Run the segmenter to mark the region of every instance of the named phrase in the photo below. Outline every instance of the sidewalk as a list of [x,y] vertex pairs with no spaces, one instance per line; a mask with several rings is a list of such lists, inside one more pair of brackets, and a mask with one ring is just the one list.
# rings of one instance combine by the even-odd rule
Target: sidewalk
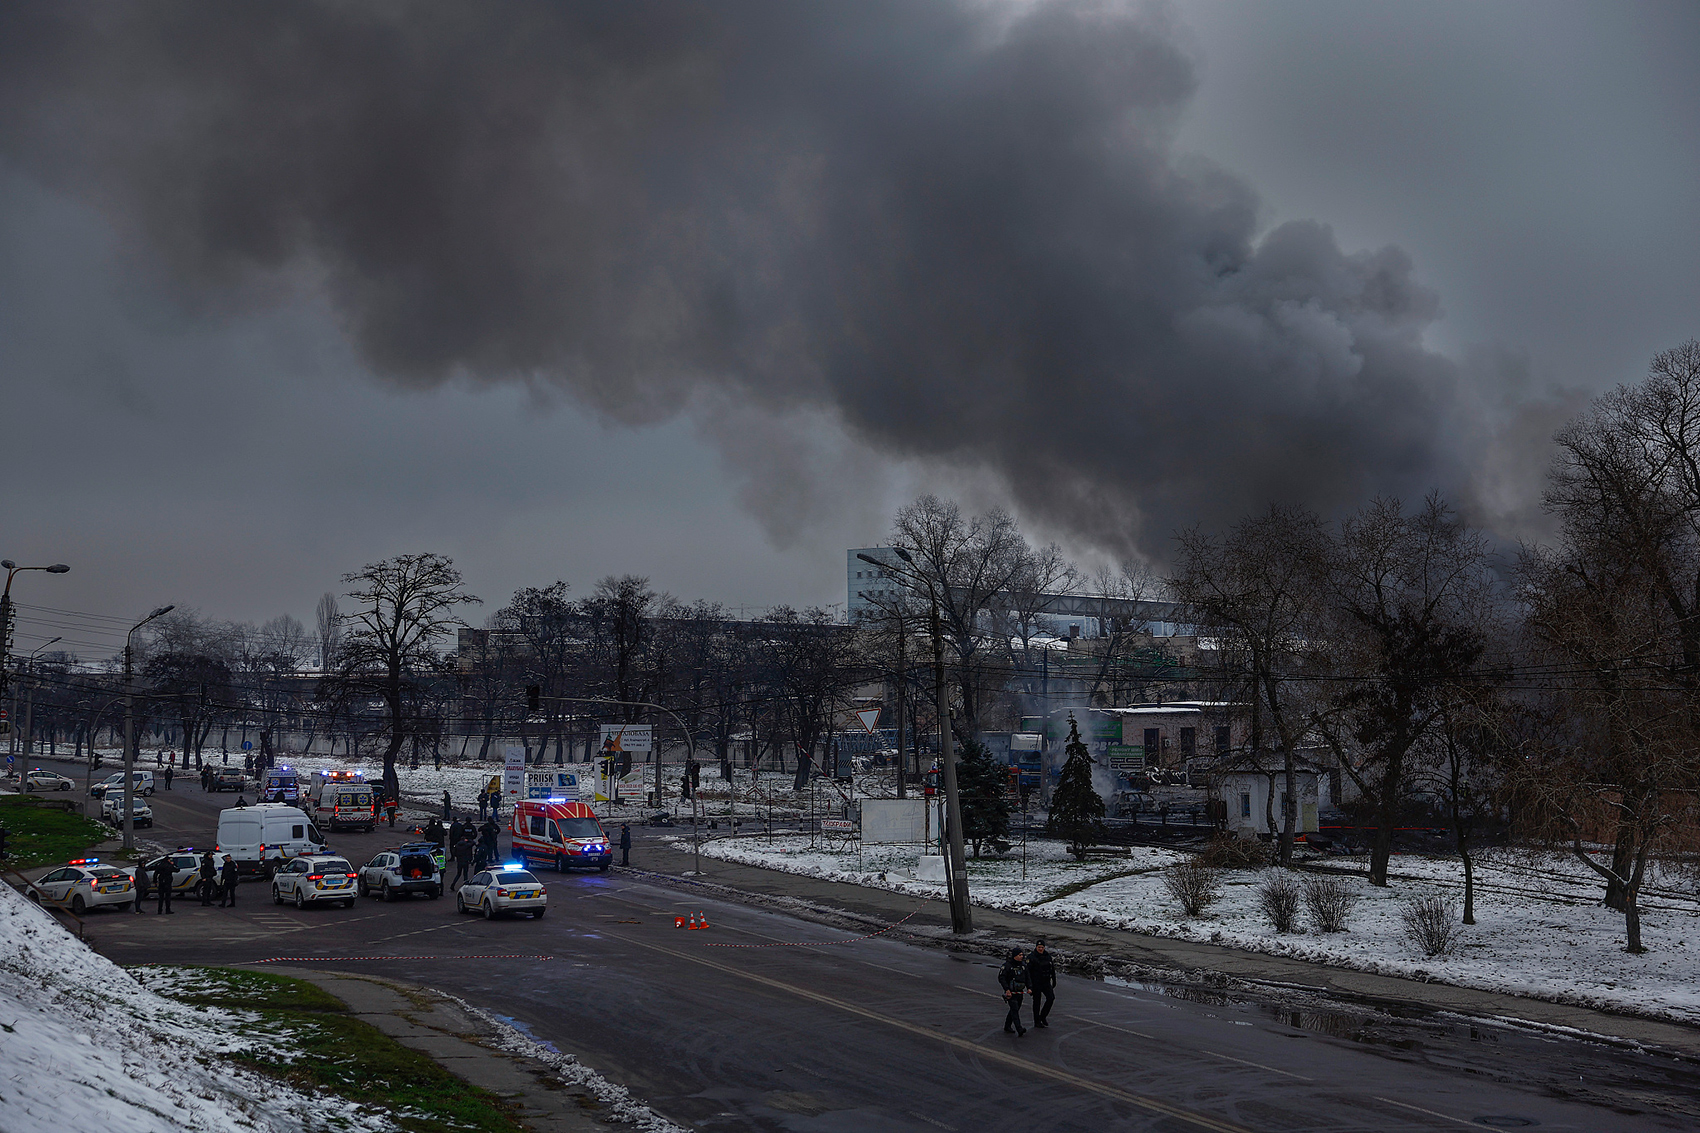
[[571,1072],[580,1066],[539,1049],[530,1053],[514,1050],[514,1037],[457,1001],[431,989],[351,974],[273,965],[252,968],[309,981],[347,1004],[355,1017],[374,1026],[403,1045],[429,1056],[452,1074],[509,1102],[514,1117],[535,1133],[605,1133],[612,1128],[632,1129],[631,1117],[597,1096],[582,1080],[591,1077],[587,1070],[576,1083]]
[[[1453,1012],[1488,1019],[1507,1019],[1658,1048],[1688,1057],[1700,1058],[1700,1028],[1550,1001],[1370,973],[1226,947],[1031,916],[975,906],[973,946],[990,949],[1043,936],[1066,963],[1085,955],[1090,970],[1094,960],[1150,970],[1153,980],[1169,974],[1219,973],[1232,979],[1387,1007]],[[838,912],[888,925],[909,916],[905,928],[917,928],[928,938],[949,937],[949,907],[942,901],[701,857],[701,874],[686,876],[696,866],[689,847],[678,848],[647,839],[634,847],[634,865],[682,884],[704,883],[739,893]]]

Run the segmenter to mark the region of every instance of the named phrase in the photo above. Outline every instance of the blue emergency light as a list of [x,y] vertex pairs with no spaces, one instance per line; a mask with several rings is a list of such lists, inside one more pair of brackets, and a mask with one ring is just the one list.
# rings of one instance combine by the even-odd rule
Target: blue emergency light
[[67,863],[70,865],[86,865],[99,864],[100,859],[96,858],[87,858],[83,859],[74,859]]
[[499,867],[501,871],[520,870],[525,869],[525,863],[517,862],[505,863]]

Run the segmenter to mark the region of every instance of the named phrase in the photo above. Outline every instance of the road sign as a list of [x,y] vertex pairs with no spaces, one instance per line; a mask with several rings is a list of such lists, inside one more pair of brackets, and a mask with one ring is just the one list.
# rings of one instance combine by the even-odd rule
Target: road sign
[[522,797],[525,789],[525,749],[520,746],[506,746],[504,752],[505,757],[502,790],[504,797]]
[[253,748],[253,741],[244,740],[241,744],[241,749],[245,751],[252,750]]
[[600,750],[605,753],[617,752],[638,753],[647,753],[653,750],[652,726],[635,724],[602,724]]
[[880,708],[870,708],[856,711],[856,715],[866,730],[871,734],[876,731],[881,712]]

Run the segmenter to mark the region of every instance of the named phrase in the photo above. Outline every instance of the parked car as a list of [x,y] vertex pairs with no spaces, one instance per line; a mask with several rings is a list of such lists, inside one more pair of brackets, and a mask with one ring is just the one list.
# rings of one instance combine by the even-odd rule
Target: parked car
[[[122,786],[124,781],[124,773],[119,771],[90,786],[89,793],[92,797],[103,798],[109,788]],[[154,794],[155,786],[152,772],[145,770],[134,770],[132,774],[136,788],[141,795],[148,796]]]
[[245,789],[247,782],[246,776],[241,769],[233,768],[221,768],[216,771],[212,781],[212,790],[216,792],[230,790],[239,792]]
[[427,853],[431,855],[435,862],[437,868],[440,872],[447,867],[447,858],[445,850],[441,844],[428,841],[406,842],[396,849],[401,853]]
[[100,817],[114,826],[122,826],[124,821],[124,807],[127,800],[131,811],[131,822],[133,827],[153,827],[153,812],[144,798],[137,794],[131,794],[120,789],[107,792],[101,799]]
[[[194,894],[198,889],[201,852],[191,847],[183,847],[163,856],[171,861],[173,871],[172,888],[174,895]],[[145,861],[138,868],[135,881],[139,896],[145,897],[150,895],[154,871],[162,857],[154,857]],[[221,871],[228,855],[215,851],[213,855],[216,870]],[[218,878],[221,874],[215,875],[213,896],[218,896],[223,890]]]
[[300,808],[284,804],[266,803],[228,808],[220,812],[216,848],[235,857],[241,872],[271,874],[288,860],[300,855],[323,855],[327,847],[324,837]]
[[63,775],[39,768],[34,768],[25,775],[22,786],[24,791],[50,790],[61,791],[68,791],[76,785],[74,780]]
[[492,919],[499,914],[527,912],[534,918],[542,918],[546,912],[547,900],[544,885],[532,874],[516,864],[478,872],[457,891],[457,912],[479,911],[486,919]]
[[116,867],[102,864],[95,858],[73,860],[43,876],[29,886],[27,891],[31,901],[67,906],[75,915],[82,916],[89,908],[111,906],[126,908],[137,898],[128,872]]
[[351,908],[355,902],[355,870],[344,858],[322,855],[295,857],[273,875],[272,894],[275,905],[293,901],[297,908],[304,908],[309,904],[327,901],[341,901],[345,908]]
[[430,844],[415,844],[414,848],[404,847],[381,852],[359,871],[357,889],[360,896],[376,895],[393,902],[398,896],[419,893],[435,899],[441,896],[443,882],[441,868],[432,853]]

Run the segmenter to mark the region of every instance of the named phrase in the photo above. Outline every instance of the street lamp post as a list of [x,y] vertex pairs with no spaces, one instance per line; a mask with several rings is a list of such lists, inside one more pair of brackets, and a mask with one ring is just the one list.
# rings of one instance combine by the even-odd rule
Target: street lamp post
[[125,710],[123,809],[123,847],[127,850],[134,850],[133,822],[134,796],[133,677],[133,649],[132,640],[135,633],[149,622],[171,611],[175,605],[166,605],[155,610],[128,630],[123,656],[123,675]]
[[33,691],[35,684],[33,673],[33,662],[36,656],[48,647],[62,640],[62,637],[56,636],[31,652],[25,665],[26,681],[23,754],[26,765],[31,758],[33,749]]
[[[948,892],[953,933],[965,934],[973,931],[965,864],[965,850],[953,744],[948,707],[938,594],[932,578],[913,570],[906,575],[911,584],[918,580],[926,585],[931,605],[930,627],[934,653],[935,689],[940,736],[940,759],[946,806],[948,870],[950,881]],[[913,569],[913,558],[903,547],[893,547],[894,552]],[[860,554],[859,558],[887,569],[890,565]]]
[[[4,703],[7,698],[9,679],[9,658],[13,637],[15,615],[10,589],[14,576],[22,571],[37,570],[58,574],[67,573],[70,568],[64,564],[55,564],[47,566],[21,567],[11,560],[0,560],[0,569],[5,569],[7,573],[3,591],[0,591],[0,703]],[[15,721],[8,719],[9,729],[15,732]],[[9,746],[15,747],[15,736]],[[13,707],[15,716],[15,699]]]

